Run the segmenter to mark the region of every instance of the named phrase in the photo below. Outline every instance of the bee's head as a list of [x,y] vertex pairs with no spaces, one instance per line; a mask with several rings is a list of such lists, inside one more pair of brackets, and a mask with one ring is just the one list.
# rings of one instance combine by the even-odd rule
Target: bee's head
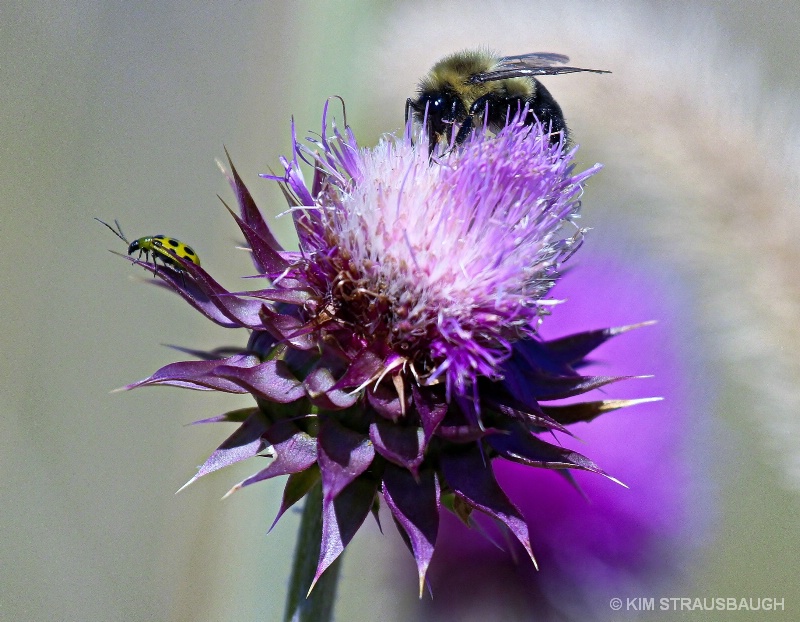
[[415,100],[409,100],[409,105],[413,111],[416,120],[425,126],[431,150],[443,136],[447,138],[452,130],[453,124],[461,121],[466,117],[467,113],[465,106],[457,94],[447,89],[440,90],[425,90],[420,92],[419,97]]

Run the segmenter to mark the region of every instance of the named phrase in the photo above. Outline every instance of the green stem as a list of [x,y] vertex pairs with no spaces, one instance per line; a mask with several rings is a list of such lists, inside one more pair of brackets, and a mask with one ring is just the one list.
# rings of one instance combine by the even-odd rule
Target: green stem
[[310,595],[306,596],[316,571],[319,558],[322,532],[322,498],[321,485],[317,484],[307,493],[298,534],[295,556],[286,604],[284,622],[328,622],[332,620],[342,555],[332,563],[316,583]]

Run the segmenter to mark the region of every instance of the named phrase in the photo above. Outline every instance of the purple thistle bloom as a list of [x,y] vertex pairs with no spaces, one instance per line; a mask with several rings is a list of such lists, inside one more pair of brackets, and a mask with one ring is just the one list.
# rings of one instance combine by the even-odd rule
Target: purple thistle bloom
[[[580,246],[583,231],[576,225],[583,183],[599,166],[576,174],[572,151],[552,142],[544,127],[524,125],[515,119],[494,136],[477,130],[465,144],[448,152],[438,147],[430,161],[426,143],[413,144],[410,128],[402,137],[388,136],[372,149],[359,148],[349,127],[341,131],[328,122],[326,106],[320,135],[309,149],[293,136],[294,158],[282,160],[284,175],[263,175],[278,182],[288,202],[299,239],[299,251],[287,251],[277,242],[232,164],[229,178],[239,204],[239,214],[231,212],[251,248],[256,271],[270,283],[264,290],[228,293],[200,267],[177,258],[183,273],[159,266],[157,275],[205,316],[222,326],[251,329],[247,350],[223,359],[211,354],[199,360],[171,364],[127,388],[156,384],[254,395],[257,406],[203,421],[240,423],[240,427],[210,457],[192,480],[229,464],[270,451],[274,458],[268,466],[237,485],[233,490],[279,475],[289,475],[278,517],[320,482],[323,494],[321,551],[315,579],[336,559],[382,496],[417,563],[421,589],[436,543],[441,508],[447,507],[467,523],[475,509],[503,524],[533,558],[527,522],[496,481],[492,462],[499,457],[532,467],[605,473],[588,458],[553,441],[552,431],[569,434],[565,426],[636,402],[619,400],[553,404],[618,380],[623,376],[582,376],[577,370],[589,352],[628,327],[579,333],[545,342],[536,329],[555,301],[545,298],[558,277],[560,265]],[[313,181],[306,185],[299,161],[313,166]]]

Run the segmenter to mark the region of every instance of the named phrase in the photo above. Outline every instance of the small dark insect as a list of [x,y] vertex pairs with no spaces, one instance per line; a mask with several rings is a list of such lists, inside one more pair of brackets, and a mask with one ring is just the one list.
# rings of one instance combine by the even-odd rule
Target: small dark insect
[[157,265],[155,260],[160,260],[163,264],[171,266],[178,272],[184,272],[183,266],[175,260],[175,255],[200,267],[200,259],[192,248],[179,240],[163,235],[143,236],[129,243],[122,231],[119,222],[115,220],[116,229],[100,219],[94,219],[109,228],[113,233],[127,244],[129,244],[127,252],[131,255],[138,250],[140,258],[143,254],[149,262],[151,253],[153,263]]
[[441,141],[448,143],[455,131],[454,143],[458,145],[464,142],[473,128],[485,123],[492,132],[505,127],[508,117],[529,106],[524,124],[532,124],[538,121],[548,127],[551,134],[551,142],[568,141],[568,132],[561,108],[549,92],[534,76],[581,72],[610,73],[609,71],[563,66],[569,60],[567,56],[551,53],[532,53],[513,56],[499,57],[485,50],[467,50],[445,57],[437,63],[419,83],[417,99],[406,99],[406,123],[411,109],[417,122],[426,124],[430,152]]

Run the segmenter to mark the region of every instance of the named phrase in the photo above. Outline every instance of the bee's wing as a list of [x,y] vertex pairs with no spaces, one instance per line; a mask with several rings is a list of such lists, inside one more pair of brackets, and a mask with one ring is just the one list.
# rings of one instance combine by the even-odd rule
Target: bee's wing
[[563,66],[570,59],[566,56],[561,54],[541,52],[510,56],[500,58],[497,63],[491,70],[475,74],[469,78],[468,83],[473,84],[518,77],[526,77],[544,75],[553,75],[578,72],[611,73],[610,71]]
[[549,66],[556,63],[563,64],[569,62],[569,57],[561,54],[545,52],[534,52],[525,54],[507,56],[499,59],[499,63],[527,62],[533,64],[537,64],[540,66]]

